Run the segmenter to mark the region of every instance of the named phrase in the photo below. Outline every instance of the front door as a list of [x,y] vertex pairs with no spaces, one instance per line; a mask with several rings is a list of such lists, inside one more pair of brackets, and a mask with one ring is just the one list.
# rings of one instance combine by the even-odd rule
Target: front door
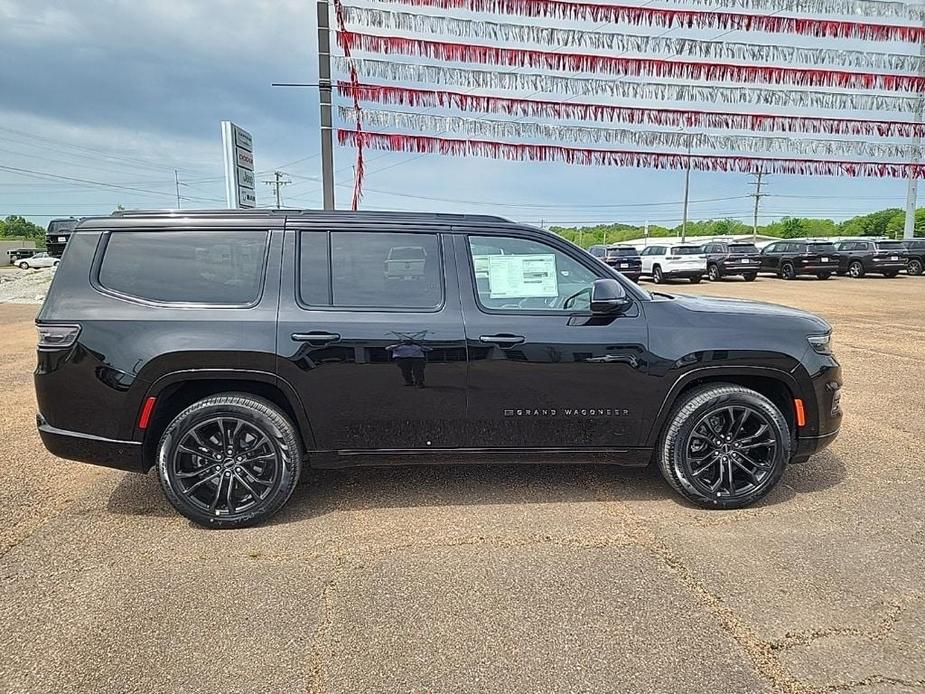
[[328,230],[296,227],[287,230],[278,329],[278,374],[299,391],[318,450],[357,450],[434,449],[460,446],[462,440],[459,425],[466,415],[466,350],[451,239],[426,228]]
[[642,304],[638,300],[626,314],[618,316],[594,316],[589,312],[591,286],[596,278],[607,275],[570,246],[525,232],[506,235],[487,234],[458,235],[455,240],[469,359],[469,396],[467,424],[473,448],[631,447],[639,444],[645,405],[650,398],[647,381],[647,333]]

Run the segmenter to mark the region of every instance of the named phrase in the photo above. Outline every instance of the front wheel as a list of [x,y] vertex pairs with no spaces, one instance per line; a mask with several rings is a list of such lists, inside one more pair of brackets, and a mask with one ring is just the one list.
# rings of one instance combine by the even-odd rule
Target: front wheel
[[654,283],[658,284],[662,284],[664,281],[664,276],[662,271],[659,266],[654,266],[653,271],[652,278]]
[[757,273],[746,273],[742,276],[746,282],[750,282],[754,281],[757,277]]
[[18,264],[19,269],[29,269],[30,266],[27,262],[23,261]]
[[702,279],[702,275],[694,275],[689,278],[689,280],[691,284],[695,284],[700,283]]
[[848,275],[852,278],[858,279],[864,277],[865,271],[863,265],[860,261],[854,261],[849,264],[848,271]]
[[178,512],[200,525],[216,528],[236,528],[250,526],[266,520],[280,509],[292,494],[301,472],[301,449],[295,429],[286,416],[271,402],[246,393],[227,393],[205,398],[185,409],[168,425],[161,438],[157,453],[158,475],[165,495]]
[[894,270],[890,271],[886,271],[883,273],[883,277],[892,279],[898,276],[899,272],[898,270]]
[[720,270],[716,264],[710,264],[708,268],[708,277],[710,281],[716,281],[720,280],[722,276]]
[[820,272],[822,273],[817,273],[817,278],[821,280],[826,280],[830,278],[832,273],[830,272]]
[[792,280],[796,278],[796,274],[794,266],[790,262],[784,263],[781,267],[780,275],[782,279],[788,280]]
[[912,275],[921,275],[923,272],[923,262],[915,257],[914,259],[910,259],[907,268],[907,274]]
[[691,391],[680,399],[661,437],[657,453],[659,466],[663,475],[672,487],[687,499],[704,508],[732,509],[745,507],[763,498],[778,482],[790,457],[792,442],[788,424],[779,410],[769,399],[754,390],[731,384],[711,384]]

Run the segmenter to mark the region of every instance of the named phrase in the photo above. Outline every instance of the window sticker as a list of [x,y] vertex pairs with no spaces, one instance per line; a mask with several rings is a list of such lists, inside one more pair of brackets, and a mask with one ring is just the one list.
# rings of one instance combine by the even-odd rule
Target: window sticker
[[535,255],[489,255],[488,277],[491,299],[557,297],[559,293],[556,268],[556,259],[554,254],[539,254]]

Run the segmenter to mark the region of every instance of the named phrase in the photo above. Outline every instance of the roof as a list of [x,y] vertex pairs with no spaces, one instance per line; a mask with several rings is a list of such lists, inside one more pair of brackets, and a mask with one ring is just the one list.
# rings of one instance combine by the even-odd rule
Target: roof
[[183,226],[184,221],[192,225],[231,228],[249,226],[253,219],[267,219],[271,226],[278,227],[288,220],[314,225],[350,224],[355,225],[371,224],[384,225],[396,225],[409,224],[433,226],[453,226],[524,227],[502,217],[489,215],[387,211],[368,211],[289,209],[212,209],[208,210],[119,210],[106,217],[94,217],[81,220],[80,229],[132,227],[146,226],[153,228],[163,225],[165,220],[173,220],[177,226]]

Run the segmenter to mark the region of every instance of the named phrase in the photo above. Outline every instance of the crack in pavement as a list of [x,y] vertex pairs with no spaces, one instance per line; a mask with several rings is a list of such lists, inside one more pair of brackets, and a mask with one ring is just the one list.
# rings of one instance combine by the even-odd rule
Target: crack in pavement
[[864,679],[830,685],[816,689],[814,692],[832,692],[845,691],[861,687],[871,686],[881,684],[896,685],[911,688],[918,688],[925,689],[925,679],[915,680],[908,680],[886,676],[875,675]]
[[782,639],[769,644],[773,650],[787,650],[795,647],[807,645],[821,639],[837,636],[844,636],[875,639],[883,639],[891,632],[901,615],[903,608],[898,602],[890,602],[888,606],[887,613],[879,625],[874,629],[864,629],[857,627],[833,627],[788,633]]

